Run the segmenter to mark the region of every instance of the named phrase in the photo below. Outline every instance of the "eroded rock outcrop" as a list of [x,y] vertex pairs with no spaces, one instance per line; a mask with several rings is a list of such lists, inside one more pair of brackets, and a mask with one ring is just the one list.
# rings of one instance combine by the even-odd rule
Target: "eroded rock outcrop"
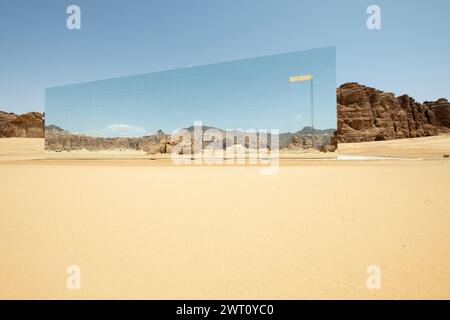
[[426,105],[433,111],[439,131],[450,132],[450,103],[447,99],[441,98],[434,102],[424,102],[424,105]]
[[[338,118],[337,131],[333,134],[332,130],[316,130],[310,133],[310,128],[305,128],[295,133],[280,133],[280,148],[291,149],[310,148],[313,144],[319,149],[326,151],[332,151],[336,148],[337,142],[359,142],[410,138],[436,135],[440,132],[450,132],[450,102],[446,99],[442,98],[435,101],[427,101],[422,104],[415,101],[412,97],[405,95],[397,97],[392,93],[385,92],[356,83],[347,83],[337,88],[337,112]],[[48,125],[46,129],[46,145],[48,149],[56,151],[85,149],[90,151],[110,149],[127,149],[142,150],[149,153],[170,153],[176,144],[170,136],[159,130],[153,135],[136,138],[103,138],[72,134],[54,125]],[[32,112],[19,116],[15,114],[0,111],[0,137],[27,137],[40,138],[44,137],[44,114],[36,112]],[[192,127],[186,129],[192,134]],[[203,131],[211,128],[204,126]]]
[[450,127],[447,120],[449,110],[447,100],[441,99],[435,102],[429,102],[422,104],[415,101],[412,97],[405,95],[397,97],[392,93],[388,93],[356,83],[346,83],[337,89],[337,101],[338,121],[337,138],[339,142],[358,142],[420,137],[437,135],[443,128]]
[[92,137],[79,134],[73,134],[63,130],[54,129],[58,126],[47,126],[45,134],[45,146],[46,150],[57,151],[63,151],[86,150],[90,151],[111,150],[131,150],[144,151],[150,154],[161,153],[162,142],[166,137],[166,135],[157,134],[135,138],[121,137],[112,138],[96,137]]
[[36,112],[32,112],[21,115],[20,116],[13,113],[8,113],[0,111],[0,138],[18,137],[29,138],[44,138],[44,120],[43,113]]
[[[169,154],[177,144],[182,143],[182,140],[174,141],[171,135],[166,134],[160,130],[152,135],[135,138],[118,137],[112,138],[96,137],[92,137],[79,134],[73,134],[54,125],[46,126],[45,139],[46,150],[55,151],[65,151],[86,150],[90,151],[111,150],[131,150],[144,151],[150,154],[164,153]],[[334,151],[336,148],[334,133],[334,129],[324,130],[313,130],[310,128],[305,128],[295,133],[284,133],[279,136],[279,148],[289,150],[300,149],[315,148],[325,152]],[[230,132],[226,135],[223,130],[217,129],[222,135],[222,144],[224,148],[237,143],[230,137],[236,137],[242,135],[243,141],[238,140],[237,144],[241,143],[243,147],[249,148],[250,140],[243,131],[234,131]],[[190,147],[193,152],[194,149],[194,133],[191,127],[187,129],[191,137],[190,142]],[[207,148],[213,141],[203,135],[203,149]],[[271,137],[269,133],[267,137],[268,148],[271,149]],[[204,127],[201,132],[206,133],[207,128],[212,127]]]

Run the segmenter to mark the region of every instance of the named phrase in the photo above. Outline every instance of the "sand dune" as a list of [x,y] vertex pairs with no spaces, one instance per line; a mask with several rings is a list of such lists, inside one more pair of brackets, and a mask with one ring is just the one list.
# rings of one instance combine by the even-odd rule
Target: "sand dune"
[[[449,202],[450,160],[379,161],[283,160],[279,173],[273,176],[261,176],[257,167],[247,166],[173,166],[166,160],[129,159],[93,160],[6,160],[0,162],[0,298],[160,298],[206,299],[225,298],[265,299],[278,298],[294,299],[309,298],[407,298],[450,298],[450,219]],[[366,269],[370,265],[378,265],[383,273],[381,290],[368,290]],[[81,269],[81,290],[67,290],[67,265],[79,265]]]

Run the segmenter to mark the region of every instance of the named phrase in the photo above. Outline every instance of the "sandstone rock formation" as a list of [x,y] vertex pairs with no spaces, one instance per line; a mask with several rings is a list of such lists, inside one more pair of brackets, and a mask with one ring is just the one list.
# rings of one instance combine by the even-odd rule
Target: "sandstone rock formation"
[[44,117],[42,113],[36,112],[32,112],[24,114],[19,116],[13,113],[8,113],[0,111],[0,138],[18,137],[37,138],[44,138]]
[[446,132],[450,132],[450,103],[447,99],[441,98],[434,102],[424,102],[424,105],[427,105],[433,112],[435,116],[437,125],[439,130],[442,131]]
[[448,119],[450,106],[447,100],[443,99],[433,102],[419,103],[407,95],[397,97],[392,93],[388,93],[356,83],[346,83],[337,89],[338,128],[337,137],[339,142],[358,142],[420,137],[437,135],[439,131],[443,131],[450,127]]
[[[92,137],[79,134],[72,134],[55,125],[46,126],[45,137],[45,145],[47,150],[56,151],[88,150],[89,151],[112,150],[131,150],[144,151],[149,154],[166,153],[172,153],[173,148],[181,141],[174,141],[170,135],[166,134],[160,130],[152,135],[135,138],[115,137],[117,138]],[[325,152],[336,150],[336,146],[333,129],[325,130],[314,130],[310,128],[305,128],[295,133],[284,133],[279,136],[279,146],[281,149],[292,150],[305,149],[314,147]],[[243,147],[249,148],[249,140],[237,142],[230,140],[223,130],[218,129],[223,135],[222,143],[224,150],[227,146],[227,137],[228,139],[228,145],[243,143]],[[193,132],[192,128],[186,128],[191,135],[191,150],[194,151],[193,138]],[[204,138],[203,145],[203,149],[213,142]],[[269,150],[271,139],[270,134],[268,134],[267,141]],[[242,132],[229,132],[231,136],[243,133]],[[202,131],[204,134],[206,130],[213,127],[203,127]]]
[[[337,114],[338,118],[337,131],[306,128],[294,133],[281,133],[279,137],[279,149],[304,149],[314,146],[322,151],[335,151],[338,142],[358,142],[410,138],[436,135],[440,132],[450,132],[450,101],[442,98],[435,101],[419,103],[407,95],[397,97],[392,93],[388,93],[356,83],[346,83],[337,89]],[[85,149],[90,151],[113,149],[125,149],[142,150],[150,154],[159,153],[171,153],[174,147],[178,142],[173,141],[170,136],[160,130],[153,135],[136,138],[103,138],[72,134],[55,125],[50,125],[45,128],[46,144],[46,149],[56,151]],[[44,136],[44,114],[36,112],[32,112],[19,116],[13,113],[0,112],[0,137],[33,137],[40,138]],[[203,126],[202,131],[216,128]],[[193,127],[189,127],[188,131],[193,135]],[[205,146],[211,142],[203,142]],[[270,135],[267,140],[270,144]],[[224,147],[226,142],[224,138]]]

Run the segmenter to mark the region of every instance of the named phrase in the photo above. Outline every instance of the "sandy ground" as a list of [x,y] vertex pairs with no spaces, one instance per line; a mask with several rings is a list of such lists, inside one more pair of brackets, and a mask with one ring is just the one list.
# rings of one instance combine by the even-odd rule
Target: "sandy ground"
[[5,160],[12,160],[35,159],[40,159],[44,158],[44,152],[45,140],[37,138],[0,138],[0,161]]
[[[97,298],[204,299],[227,298],[244,299],[361,298],[367,299],[390,298],[450,298],[450,159],[435,160],[408,160],[358,161],[321,160],[311,161],[283,160],[278,174],[264,177],[256,166],[173,166],[165,160],[0,160],[0,298]],[[66,286],[68,265],[78,265],[81,269],[81,290],[68,290]],[[372,264],[381,268],[381,290],[368,290],[366,269]]]
[[444,154],[450,155],[450,135],[448,134],[438,136],[428,137],[397,140],[371,142],[365,143],[355,143],[339,144],[339,154],[367,155],[374,156],[386,156],[412,158],[437,159],[442,159]]

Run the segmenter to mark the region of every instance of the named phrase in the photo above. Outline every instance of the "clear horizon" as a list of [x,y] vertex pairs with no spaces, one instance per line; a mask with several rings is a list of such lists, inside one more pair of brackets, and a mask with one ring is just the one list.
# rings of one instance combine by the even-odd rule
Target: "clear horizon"
[[[134,137],[149,135],[159,130],[170,133],[177,129],[190,127],[197,121],[202,121],[205,125],[225,129],[278,129],[282,132],[295,132],[313,125],[311,110],[311,89],[314,97],[314,127],[318,129],[336,128],[337,122],[335,89],[336,85],[335,47],[328,47],[212,64],[201,66],[149,73],[56,87],[46,89],[46,123],[56,125],[72,133],[80,133],[90,136],[113,137],[119,136]],[[313,75],[313,80],[290,82],[290,76]]]

